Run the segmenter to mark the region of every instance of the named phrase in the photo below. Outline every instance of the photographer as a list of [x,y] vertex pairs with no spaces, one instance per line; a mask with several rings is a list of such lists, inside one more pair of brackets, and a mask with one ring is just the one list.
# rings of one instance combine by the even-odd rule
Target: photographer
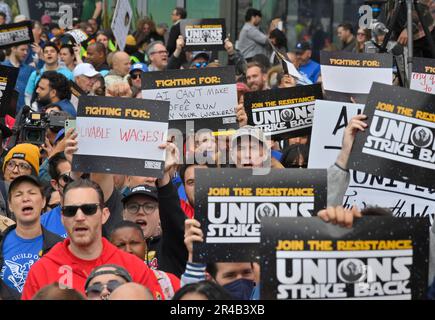
[[68,113],[73,116],[76,116],[76,111],[74,107],[70,101],[71,95],[71,91],[69,82],[67,78],[61,74],[54,71],[46,71],[41,77],[36,90],[37,96],[36,100],[43,109],[49,105],[54,105],[58,106],[61,110]]

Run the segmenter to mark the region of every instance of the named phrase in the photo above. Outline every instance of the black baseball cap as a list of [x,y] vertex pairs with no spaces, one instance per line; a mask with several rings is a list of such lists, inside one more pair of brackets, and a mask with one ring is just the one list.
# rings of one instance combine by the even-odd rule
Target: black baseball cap
[[129,193],[122,199],[123,204],[124,204],[130,199],[134,196],[139,195],[141,195],[149,197],[157,201],[158,199],[157,188],[146,185],[140,185],[131,189]]
[[9,193],[10,193],[19,185],[24,182],[28,182],[40,188],[44,187],[43,186],[39,180],[38,179],[38,178],[32,175],[24,175],[16,178],[10,183],[9,189]]
[[311,50],[311,46],[309,42],[308,42],[302,41],[304,42],[298,42],[295,47],[294,50],[295,53],[302,53],[306,51],[307,50]]

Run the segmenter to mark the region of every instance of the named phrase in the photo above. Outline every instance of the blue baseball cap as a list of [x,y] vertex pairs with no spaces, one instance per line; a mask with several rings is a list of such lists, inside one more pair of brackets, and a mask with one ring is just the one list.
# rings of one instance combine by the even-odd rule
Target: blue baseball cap
[[148,67],[143,63],[136,63],[132,65],[130,69],[130,73],[134,71],[139,70],[143,72],[148,72]]

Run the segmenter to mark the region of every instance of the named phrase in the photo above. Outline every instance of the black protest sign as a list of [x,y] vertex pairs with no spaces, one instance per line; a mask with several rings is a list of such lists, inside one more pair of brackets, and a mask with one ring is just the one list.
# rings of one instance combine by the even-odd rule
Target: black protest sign
[[326,170],[278,169],[272,170],[266,175],[253,175],[254,171],[247,169],[195,169],[195,218],[200,222],[204,237],[204,243],[194,243],[193,254],[193,262],[251,262],[259,259],[260,228],[260,221],[264,216],[285,217],[311,217],[316,215],[318,211],[326,207]]
[[0,26],[0,49],[2,49],[23,44],[33,43],[34,39],[32,29],[32,25],[31,21],[24,21],[19,23],[8,24]]
[[245,93],[244,104],[245,110],[248,116],[248,123],[263,130],[266,136],[272,136],[272,140],[278,140],[305,135],[311,133],[314,113],[314,107],[316,99],[322,99],[322,90],[320,84],[306,86],[298,86],[293,88],[277,89]]
[[225,19],[191,19],[187,20],[181,20],[180,27],[181,34],[184,38],[185,42],[185,50],[190,51],[213,51],[224,50],[224,41],[226,37],[226,30]]
[[366,217],[356,220],[351,229],[325,223],[321,219],[283,218],[268,218],[261,221],[261,300],[313,299],[425,299],[428,281],[429,223],[427,218],[416,219],[408,218],[397,219],[392,217]]
[[31,20],[40,20],[43,15],[49,15],[52,19],[52,23],[57,23],[59,20],[65,13],[60,10],[63,5],[67,5],[72,8],[73,16],[80,18],[83,0],[64,0],[60,1],[42,0],[33,0],[31,1],[27,1],[29,8],[29,12]]
[[[15,110],[15,106],[10,106],[13,98],[13,91],[15,87],[19,72],[19,68],[12,67],[0,65],[0,117],[4,117],[7,114],[11,114],[7,111],[11,110]],[[15,117],[15,114],[11,115]]]
[[321,51],[320,60],[323,87],[325,91],[325,100],[348,102],[353,102],[352,99],[357,103],[365,104],[369,92],[374,81],[387,84],[392,84],[393,80],[393,59],[391,54],[370,54],[366,53],[336,52],[331,52]]
[[379,176],[409,183],[420,186],[433,188],[435,176],[435,95],[428,94],[399,87],[375,83],[372,88],[364,113],[368,116],[368,129],[357,135],[349,161],[349,168]]
[[87,94],[73,81],[70,81],[70,87],[72,95],[70,100],[76,110],[78,109],[78,105],[80,96],[85,95]]
[[95,172],[136,176],[155,177],[159,178],[163,176],[165,157],[165,150],[159,149],[160,145],[165,143],[168,129],[168,116],[169,102],[124,98],[80,96],[77,113],[78,151],[73,157],[73,170],[81,172]]
[[428,93],[435,94],[435,59],[420,58],[416,57],[413,60],[413,68],[411,80],[410,89]]
[[195,130],[204,129],[209,129],[216,132],[220,129],[237,129],[238,125],[235,113],[235,108],[237,104],[237,90],[235,82],[235,72],[234,67],[224,67],[222,68],[209,68],[182,70],[169,70],[162,72],[154,72],[144,73],[142,77],[142,97],[148,99],[166,101],[170,101],[169,120],[169,126],[183,132],[190,131],[186,129],[187,122],[193,122]]

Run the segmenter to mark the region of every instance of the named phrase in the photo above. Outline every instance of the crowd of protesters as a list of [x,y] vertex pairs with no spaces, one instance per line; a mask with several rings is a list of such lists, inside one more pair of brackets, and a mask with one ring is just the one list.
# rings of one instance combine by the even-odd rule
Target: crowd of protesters
[[[32,45],[23,44],[4,50],[2,65],[18,68],[16,117],[7,116],[0,126],[4,150],[0,188],[0,299],[105,299],[136,299],[141,300],[164,299],[259,299],[259,266],[255,263],[228,263],[198,264],[193,261],[193,242],[204,241],[199,222],[195,218],[195,169],[211,167],[200,163],[180,164],[180,151],[185,156],[205,153],[216,160],[216,166],[225,166],[218,161],[220,154],[229,154],[236,168],[307,168],[310,136],[270,142],[261,130],[250,126],[243,106],[244,94],[249,92],[321,83],[322,79],[318,59],[313,56],[313,40],[301,35],[295,47],[289,49],[286,33],[278,19],[272,20],[266,33],[261,31],[262,13],[258,10],[249,8],[236,45],[229,38],[224,41],[229,62],[216,60],[212,51],[187,52],[180,28],[180,21],[189,17],[185,9],[176,7],[171,13],[173,26],[155,22],[147,17],[140,19],[127,39],[124,51],[119,51],[111,30],[100,29],[101,1],[96,1],[97,5],[80,20],[74,19],[74,28],[82,30],[88,37],[85,43],[72,45],[64,41],[65,33],[48,15],[31,23],[35,41]],[[182,150],[170,141],[160,147],[166,150],[164,177],[157,179],[148,177],[72,172],[72,158],[80,147],[74,129],[49,128],[42,147],[23,142],[7,149],[14,122],[28,105],[33,112],[58,113],[74,119],[76,110],[72,103],[71,81],[87,95],[99,96],[141,98],[141,78],[143,73],[179,69],[195,69],[227,65],[235,65],[239,105],[234,106],[240,129],[222,145],[211,135],[194,136],[193,150]],[[341,153],[328,170],[328,208],[317,214],[323,221],[349,227],[354,219],[365,214],[356,209],[348,210],[340,206],[349,181],[348,161],[355,136],[367,127],[365,115],[358,115],[350,120],[346,128]],[[370,31],[343,22],[336,30],[340,43],[338,50],[364,53],[364,44],[371,39]],[[289,59],[301,74],[302,78],[294,78],[283,70],[277,51]],[[27,20],[21,16],[13,17],[0,1],[0,24]],[[435,34],[434,19],[426,15],[430,31]],[[320,49],[332,50],[327,36]],[[405,45],[399,32],[395,40]],[[240,141],[249,136],[247,145]]]

